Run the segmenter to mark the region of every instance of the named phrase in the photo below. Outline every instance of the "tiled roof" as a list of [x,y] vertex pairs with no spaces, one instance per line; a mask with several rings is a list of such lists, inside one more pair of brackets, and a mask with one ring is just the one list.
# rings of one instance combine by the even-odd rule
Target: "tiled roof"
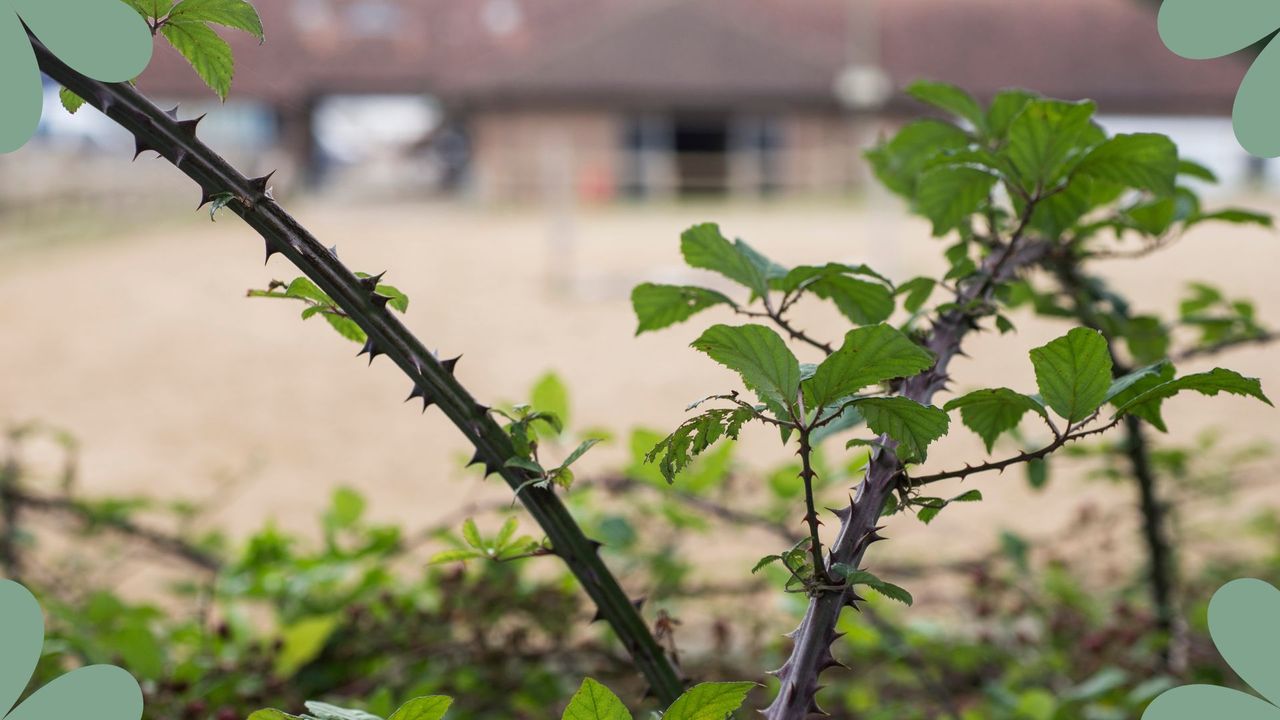
[[[294,104],[325,92],[430,92],[450,99],[492,103],[575,102],[610,104],[833,103],[833,79],[857,54],[873,54],[898,88],[920,77],[952,81],[983,96],[1008,85],[1026,87],[1058,97],[1093,97],[1112,112],[1226,113],[1246,65],[1241,58],[1196,62],[1182,60],[1164,48],[1156,34],[1155,3],[1148,0],[522,0],[258,0],[269,38],[264,46],[231,32],[239,66],[232,94]],[[202,93],[193,75],[168,48],[160,51],[141,83],[144,90],[167,95]],[[853,7],[874,5],[873,46],[855,39],[868,30]]]

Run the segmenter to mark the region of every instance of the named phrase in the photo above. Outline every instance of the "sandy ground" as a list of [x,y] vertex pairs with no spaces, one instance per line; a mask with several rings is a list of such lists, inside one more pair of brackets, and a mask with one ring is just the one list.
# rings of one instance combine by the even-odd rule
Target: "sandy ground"
[[[440,414],[402,405],[407,381],[384,359],[368,369],[356,349],[316,320],[301,323],[292,304],[244,298],[246,289],[297,274],[278,256],[263,268],[261,241],[230,216],[216,222],[175,204],[153,225],[136,224],[137,213],[0,220],[0,423],[37,419],[69,428],[83,441],[83,484],[90,493],[141,493],[215,503],[207,522],[242,534],[273,518],[288,528],[309,529],[335,486],[352,484],[368,496],[372,518],[424,527],[474,499],[507,496],[505,487],[459,471],[462,439]],[[575,426],[673,428],[690,400],[736,386],[728,373],[686,347],[707,322],[729,320],[717,311],[671,331],[636,338],[627,294],[641,280],[677,282],[706,279],[680,267],[678,233],[692,223],[711,219],[785,264],[834,259],[869,262],[897,280],[939,269],[939,246],[922,223],[904,219],[896,200],[879,198],[859,204],[813,203],[612,208],[556,217],[536,208],[487,210],[455,205],[358,206],[295,202],[297,216],[354,269],[381,272],[413,298],[407,324],[444,354],[464,353],[458,376],[481,400],[520,400],[536,377],[554,369],[572,385]],[[1130,490],[1080,481],[1061,471],[1047,492],[1031,493],[1019,473],[970,481],[985,491],[986,502],[951,509],[928,527],[902,516],[893,521],[885,556],[968,557],[988,545],[999,527],[1040,535],[1064,526],[1084,498],[1131,503]],[[1173,313],[1185,283],[1197,277],[1223,285],[1233,295],[1258,298],[1260,315],[1280,323],[1280,241],[1260,229],[1205,227],[1166,252],[1142,261],[1115,261],[1106,269],[1136,297],[1138,310]],[[1025,351],[1063,331],[1063,327],[1022,319],[1017,335],[977,337],[955,371],[958,389],[996,383],[1029,390],[1034,387]],[[1210,426],[1224,427],[1241,440],[1280,440],[1276,412],[1250,400],[1195,398],[1175,401],[1179,438]],[[1273,396],[1280,395],[1280,347],[1236,350],[1218,362],[1262,378]],[[719,541],[702,546],[709,566],[739,578],[762,548]],[[930,467],[942,469],[982,455],[974,436],[962,430],[935,449]],[[770,465],[788,459],[771,433],[749,434],[743,456]],[[840,321],[823,310],[802,306],[801,318],[819,336],[838,338]],[[624,457],[620,446],[588,455],[583,469],[608,467]],[[1248,505],[1280,503],[1280,488],[1251,493]],[[1280,209],[1275,198],[1247,198],[1240,203]]]

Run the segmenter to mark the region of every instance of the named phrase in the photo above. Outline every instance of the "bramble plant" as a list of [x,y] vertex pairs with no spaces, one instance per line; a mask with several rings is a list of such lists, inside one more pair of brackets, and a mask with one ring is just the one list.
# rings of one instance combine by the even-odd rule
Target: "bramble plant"
[[[674,489],[718,442],[735,439],[749,422],[770,426],[798,453],[801,508],[785,508],[805,526],[807,538],[759,561],[755,569],[784,570],[785,590],[806,594],[808,605],[766,717],[793,720],[817,713],[820,674],[840,664],[832,650],[844,606],[859,606],[858,585],[910,605],[911,593],[863,568],[864,553],[879,540],[882,518],[909,510],[926,523],[952,504],[982,500],[977,488],[948,498],[932,494],[934,484],[1025,464],[1042,476],[1045,458],[1072,444],[1124,425],[1133,439],[1140,422],[1164,430],[1163,404],[1183,391],[1267,398],[1257,380],[1223,368],[1179,375],[1172,361],[1267,336],[1247,306],[1204,288],[1183,307],[1182,323],[1204,329],[1199,343],[1185,354],[1173,351],[1166,326],[1149,316],[1132,315],[1080,267],[1092,257],[1157,250],[1186,229],[1208,221],[1270,223],[1262,216],[1238,210],[1206,212],[1180,177],[1206,178],[1207,170],[1180,159],[1170,139],[1152,134],[1108,136],[1094,120],[1094,103],[1052,100],[1024,91],[1002,91],[985,108],[957,87],[918,82],[908,92],[949,117],[911,122],[867,154],[879,180],[932,224],[933,235],[950,238],[945,275],[895,281],[867,266],[836,263],[785,267],[705,223],[685,232],[680,246],[687,265],[717,273],[742,287],[742,299],[703,287],[642,284],[631,296],[641,332],[664,329],[717,306],[755,321],[744,325],[717,324],[703,331],[692,347],[736,373],[747,393],[722,389],[689,407],[698,413],[647,449],[646,458]],[[562,499],[578,492],[570,466],[599,440],[587,435],[557,463],[545,460],[546,440],[564,433],[563,412],[539,402],[498,409],[479,403],[454,377],[458,358],[442,359],[399,322],[410,301],[379,275],[354,273],[281,208],[270,191],[270,176],[247,180],[196,137],[198,122],[160,111],[129,85],[97,83],[70,68],[32,37],[40,69],[133,134],[138,152],[155,151],[200,185],[201,203],[239,216],[265,239],[267,258],[282,253],[304,276],[249,295],[300,301],[304,319],[318,314],[372,360],[384,354],[408,377],[411,399],[439,408],[475,448],[471,463],[502,477],[545,534],[545,541],[519,535],[510,520],[488,539],[468,520],[457,551],[438,560],[486,559],[504,561],[550,553],[563,561],[606,619],[670,719],[726,717],[743,702],[751,683],[683,688],[667,617],[651,630]],[[976,331],[1014,332],[1009,310],[1029,303],[1039,312],[1072,319],[1078,326],[1028,353],[1036,388],[980,387],[935,404],[935,395],[950,391],[951,365]],[[230,83],[230,52],[215,44],[199,45],[210,21],[262,35],[256,12],[243,0],[166,2],[130,2],[180,50],[221,97]],[[1049,433],[1044,443],[951,470],[924,470],[930,446],[953,429],[953,415],[993,450],[1030,420]],[[836,512],[840,530],[824,544],[817,495],[827,478],[820,443],[839,435],[865,456],[855,497]],[[854,326],[836,343],[799,327],[790,311],[810,300],[829,302]],[[631,717],[615,696],[588,680],[565,712],[566,718]],[[440,717],[449,703],[440,697],[413,700],[390,718]],[[309,718],[332,720],[379,717],[313,704]],[[299,632],[309,646],[328,621],[311,617]],[[358,503],[346,497],[335,501],[335,529]],[[379,558],[395,539],[378,536],[366,550]],[[1059,284],[1052,292],[1035,288],[1042,275]],[[787,341],[819,360],[803,364]],[[283,551],[267,537],[259,551]],[[277,710],[256,720],[294,717]]]
[[[868,546],[880,539],[880,518],[910,509],[926,523],[951,503],[982,500],[977,489],[947,499],[923,493],[933,483],[1040,461],[1064,446],[1141,419],[1164,431],[1163,402],[1183,391],[1250,396],[1270,404],[1258,380],[1222,368],[1179,376],[1163,352],[1142,368],[1116,373],[1115,349],[1098,329],[1078,328],[1030,352],[1037,393],[999,387],[973,390],[936,407],[932,398],[948,389],[952,363],[971,333],[987,330],[1014,331],[1005,309],[1015,305],[1037,271],[1057,271],[1060,278],[1092,255],[1108,251],[1104,233],[1111,230],[1119,242],[1135,235],[1152,249],[1174,234],[1208,220],[1269,223],[1266,217],[1237,210],[1204,213],[1194,192],[1178,183],[1180,174],[1206,175],[1202,167],[1180,161],[1174,143],[1159,134],[1107,135],[1093,119],[1094,103],[1051,100],[1023,91],[1002,91],[985,109],[958,87],[922,81],[907,89],[912,96],[945,112],[950,120],[926,119],[911,123],[866,154],[879,179],[931,223],[934,236],[955,236],[945,252],[950,268],[942,278],[916,277],[898,286],[866,265],[781,266],[741,240],[729,242],[713,224],[694,227],[683,235],[680,248],[688,266],[714,272],[742,286],[748,297],[743,302],[704,287],[643,284],[632,296],[640,333],[669,327],[717,305],[772,324],[795,342],[821,353],[821,362],[802,365],[780,334],[764,324],[713,325],[691,345],[736,373],[758,403],[730,391],[693,404],[719,403],[685,422],[650,452],[670,482],[691,459],[752,421],[778,427],[784,445],[795,439],[805,490],[806,547],[762,559],[761,564],[781,561],[791,574],[787,590],[804,590],[812,598],[789,659],[776,673],[782,685],[765,715],[776,720],[817,713],[818,677],[839,662],[830,651],[842,607],[857,605],[859,584],[908,602],[911,595],[860,568]],[[841,527],[824,550],[811,465],[815,433],[864,425],[873,437],[856,436],[846,446],[871,445],[873,455],[855,498],[836,514]],[[930,444],[947,434],[955,411],[964,425],[981,437],[990,453],[1001,436],[1016,431],[1028,415],[1043,423],[1052,438],[1039,447],[949,471],[922,472]],[[798,327],[788,312],[805,297],[830,302],[855,326],[838,347]],[[1213,323],[1205,342],[1223,341],[1239,323]],[[904,314],[900,327],[887,323],[901,297]],[[1146,321],[1135,326],[1151,337],[1161,329]],[[930,299],[940,286],[948,297],[930,308]],[[1195,305],[1207,308],[1219,299],[1210,295]],[[1055,298],[1031,293],[1032,299],[1053,303]],[[1257,328],[1244,324],[1244,336],[1256,335]],[[1096,304],[1087,299],[1075,315]]]

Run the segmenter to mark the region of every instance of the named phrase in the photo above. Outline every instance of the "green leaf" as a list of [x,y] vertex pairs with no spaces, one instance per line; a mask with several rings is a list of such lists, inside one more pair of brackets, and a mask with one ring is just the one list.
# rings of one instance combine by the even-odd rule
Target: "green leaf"
[[307,700],[304,704],[308,711],[319,720],[381,720],[381,719],[363,710],[341,707],[327,703]]
[[61,103],[66,111],[71,114],[75,114],[85,103],[84,99],[64,87],[59,88],[59,96]]
[[273,665],[273,673],[278,678],[290,678],[300,669],[319,656],[329,639],[340,623],[340,618],[336,615],[323,615],[304,618],[285,626],[281,633],[281,646]]
[[986,116],[987,137],[997,140],[1004,140],[1014,119],[1020,114],[1027,104],[1040,96],[1027,91],[1014,89],[999,92],[993,99]]
[[462,528],[462,535],[467,544],[479,551],[484,552],[488,550],[488,546],[484,543],[483,539],[473,518],[467,518],[464,522]]
[[261,43],[264,39],[263,27],[260,18],[254,6],[245,0],[184,0],[171,11],[169,22],[207,22],[245,31],[255,36]]
[[893,293],[889,288],[879,283],[869,282],[842,275],[831,275],[815,281],[809,288],[812,293],[821,298],[831,300],[840,312],[853,323],[863,325],[878,323],[884,321],[892,314],[894,307]]
[[440,695],[434,695],[415,698],[405,703],[390,716],[389,720],[441,720],[447,712],[453,701],[451,697]]
[[493,545],[499,549],[505,548],[514,535],[518,527],[518,520],[514,516],[506,518],[495,539]]
[[856,405],[871,430],[879,434],[887,435],[898,443],[898,454],[905,462],[923,458],[928,445],[946,434],[949,424],[949,415],[944,411],[935,407],[921,404],[905,397],[879,397],[860,399]]
[[[1216,368],[1210,371],[1188,375],[1156,385],[1136,395],[1118,408],[1116,417],[1134,414],[1149,420],[1153,416],[1159,419],[1162,402],[1184,390],[1191,390],[1209,396],[1215,396],[1221,392],[1255,398],[1269,405],[1273,404],[1262,390],[1260,381],[1223,368]],[[1164,430],[1163,422],[1153,422],[1159,429]]]
[[1208,213],[1196,214],[1187,220],[1187,227],[1203,222],[1214,221],[1226,222],[1233,224],[1254,224],[1271,229],[1274,225],[1273,217],[1269,214],[1240,209],[1230,208]]
[[769,555],[758,560],[751,570],[751,574],[756,574],[761,570],[774,563],[782,560],[782,555]]
[[1004,155],[1011,164],[1023,189],[1029,194],[1035,194],[1041,189],[1052,185],[1064,174],[1068,163],[1081,149],[1082,140],[1096,130],[1090,123],[1096,106],[1090,101],[1075,103],[1053,100],[1035,99],[1027,102],[1022,110],[1011,123]]
[[936,286],[936,281],[930,277],[919,276],[899,285],[896,292],[900,295],[907,295],[902,305],[906,311],[913,314],[917,313],[928,300]]
[[812,377],[804,382],[805,397],[809,407],[815,409],[857,392],[868,386],[899,377],[909,377],[932,367],[934,359],[932,354],[912,341],[897,329],[886,323],[854,329],[847,334],[843,345],[820,364]]
[[570,421],[568,389],[559,376],[552,372],[548,372],[538,379],[531,390],[530,399],[533,406],[536,410],[553,415],[561,425],[567,425]]
[[917,182],[923,169],[943,151],[965,148],[972,142],[967,133],[954,125],[934,120],[921,120],[906,125],[890,140],[866,152],[866,156],[879,180],[890,190],[909,199],[914,198]]
[[231,47],[210,28],[198,21],[171,21],[163,25],[160,31],[169,42],[191,65],[204,82],[225,102],[234,74],[234,61]]
[[986,116],[976,101],[967,92],[956,86],[941,82],[917,81],[906,88],[906,93],[923,102],[938,108],[967,121],[980,132],[985,132],[986,124]]
[[920,178],[916,189],[915,209],[933,223],[933,235],[941,236],[960,226],[981,207],[985,204],[998,177],[974,167],[945,165],[929,169]]
[[174,0],[122,0],[127,4],[133,8],[141,15],[145,18],[152,19],[160,19],[166,16],[170,11],[174,4]]
[[975,391],[954,399],[943,407],[948,412],[959,408],[964,424],[983,439],[988,452],[992,451],[995,442],[1000,435],[1017,427],[1026,412],[1031,411],[1044,414],[1044,408],[1032,398],[1007,388],[995,388]]
[[1127,187],[1154,192],[1160,195],[1173,195],[1179,165],[1177,148],[1169,138],[1163,135],[1151,133],[1116,135],[1091,150],[1075,169],[1076,174],[1119,184]]
[[313,282],[309,278],[302,276],[291,281],[284,291],[288,297],[310,300],[322,305],[334,306],[334,301]]
[[785,275],[785,270],[769,261],[740,240],[730,243],[721,233],[718,224],[705,223],[692,227],[684,232],[681,239],[681,250],[687,264],[692,267],[714,271],[751,289],[755,294],[763,296],[768,290],[768,279]]
[[[1164,363],[1156,374],[1142,377],[1136,380],[1130,387],[1119,392],[1110,401],[1117,409],[1126,405],[1135,398],[1153,388],[1174,379],[1175,370],[1172,364]],[[1135,406],[1130,409],[1131,414],[1145,420],[1161,431],[1166,433],[1167,429],[1160,412],[1160,403],[1154,403],[1147,405]]]
[[1169,363],[1163,360],[1134,371],[1114,380],[1107,391],[1104,402],[1109,402],[1118,396],[1124,393],[1144,378],[1161,376],[1164,372]]
[[838,563],[832,566],[832,571],[842,578],[850,585],[864,585],[889,598],[905,604],[909,606],[913,604],[913,599],[910,593],[901,587],[882,580],[870,572],[863,570],[858,570],[847,564]]
[[1030,352],[1038,387],[1047,405],[1070,423],[1077,423],[1091,416],[1105,401],[1112,379],[1112,362],[1105,337],[1095,330],[1076,327],[1066,335]]
[[748,682],[722,682],[718,683],[701,683],[682,694],[670,707],[663,716],[663,720],[723,720],[740,707],[755,684]]
[[562,720],[632,720],[632,716],[618,697],[604,685],[590,678],[585,678],[562,715]]
[[1042,458],[1030,460],[1026,465],[1026,472],[1029,485],[1034,489],[1041,489],[1047,484],[1048,478],[1048,462]]
[[437,553],[432,556],[428,563],[432,565],[443,564],[481,558],[488,556],[475,550],[455,549]]
[[368,337],[355,321],[348,317],[330,313],[326,313],[322,316],[331,327],[343,337],[354,342],[363,344]]
[[747,387],[757,393],[765,403],[780,408],[790,408],[796,401],[800,383],[799,363],[781,338],[772,329],[759,325],[732,326],[715,325],[703,333],[691,346],[706,354],[714,360],[738,373]]
[[743,425],[755,416],[753,409],[739,408],[710,410],[683,423],[671,434],[659,441],[644,457],[646,464],[659,460],[659,469],[664,479],[669,483],[674,482],[675,476],[687,467],[692,460],[722,438],[736,439]]
[[325,514],[325,523],[329,528],[339,529],[352,527],[357,523],[363,514],[366,506],[363,496],[353,489],[346,487],[342,487],[335,490],[332,496],[329,510]]
[[1192,177],[1210,183],[1217,183],[1218,179],[1215,173],[1207,167],[1199,163],[1185,159],[1180,159],[1178,165],[1178,175],[1183,176]]
[[590,449],[601,441],[597,438],[592,438],[582,441],[578,446],[561,464],[559,469],[563,469],[567,468],[579,459]]
[[274,708],[262,709],[255,711],[249,715],[247,720],[303,720],[298,716],[289,714]]
[[538,475],[542,475],[547,472],[540,464],[530,459],[516,456],[506,460],[504,464],[507,467],[513,467],[523,469]]
[[637,335],[670,326],[684,321],[696,314],[717,304],[734,305],[733,301],[722,293],[700,287],[664,285],[645,283],[634,287],[631,296],[633,308],[638,320]]

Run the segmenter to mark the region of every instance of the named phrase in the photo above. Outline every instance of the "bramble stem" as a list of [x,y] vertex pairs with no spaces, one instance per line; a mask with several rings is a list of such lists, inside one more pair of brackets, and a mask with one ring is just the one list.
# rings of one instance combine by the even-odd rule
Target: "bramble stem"
[[[474,462],[484,464],[487,473],[498,473],[513,490],[527,481],[522,471],[503,465],[514,453],[508,435],[454,377],[450,367],[439,360],[382,304],[362,282],[269,195],[264,178],[250,181],[195,137],[194,122],[181,122],[162,111],[127,83],[100,83],[69,68],[34,37],[30,37],[41,71],[98,109],[134,136],[140,150],[154,150],[198,184],[205,198],[228,192],[238,200],[225,206],[266,239],[268,254],[281,253],[322,289],[368,335],[370,355],[387,354],[428,401],[438,406],[475,448]],[[665,705],[674,701],[683,690],[674,668],[626,594],[597,553],[598,544],[587,538],[556,494],[547,489],[531,487],[518,494],[519,498],[550,539],[555,552],[576,576],[651,685],[652,693]]]

